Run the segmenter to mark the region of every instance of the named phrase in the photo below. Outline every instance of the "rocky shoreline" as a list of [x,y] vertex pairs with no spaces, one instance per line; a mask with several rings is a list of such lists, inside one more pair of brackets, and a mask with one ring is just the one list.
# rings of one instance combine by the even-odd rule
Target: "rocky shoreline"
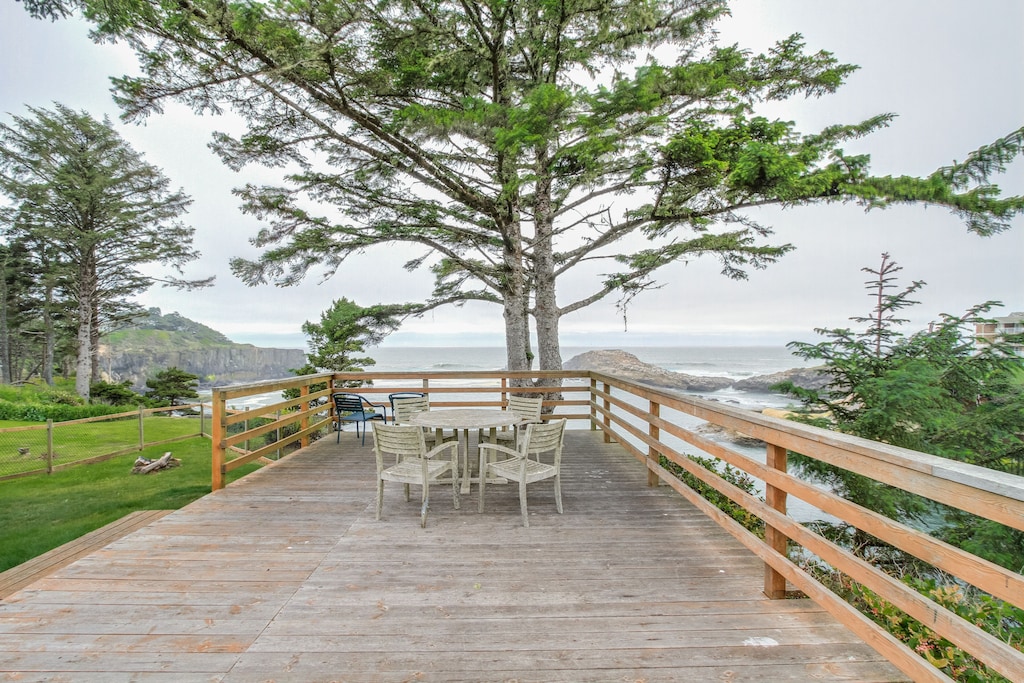
[[712,392],[730,388],[743,391],[770,392],[772,386],[784,381],[788,381],[799,387],[813,389],[824,387],[829,379],[819,368],[799,368],[737,380],[728,378],[697,376],[669,371],[641,361],[634,355],[621,350],[601,350],[582,353],[562,363],[565,370],[592,370],[620,376],[641,383],[661,388],[695,392]]

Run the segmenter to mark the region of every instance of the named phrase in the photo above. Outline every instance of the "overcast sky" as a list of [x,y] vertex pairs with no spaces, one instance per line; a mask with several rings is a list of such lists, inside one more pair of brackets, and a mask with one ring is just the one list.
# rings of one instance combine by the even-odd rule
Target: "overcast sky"
[[[722,277],[714,261],[679,264],[661,272],[663,287],[633,302],[627,326],[611,300],[562,319],[562,342],[567,346],[717,345],[782,344],[792,340],[815,341],[814,327],[848,326],[850,317],[867,313],[872,304],[865,295],[863,267],[876,267],[884,250],[903,267],[903,278],[928,282],[910,316],[919,327],[943,313],[960,313],[973,304],[996,299],[1006,304],[995,315],[1024,310],[1024,220],[1017,219],[1012,230],[990,238],[971,236],[955,217],[938,208],[904,207],[867,213],[852,205],[764,211],[760,218],[775,227],[777,240],[798,247],[777,264],[739,283]],[[843,61],[862,67],[836,95],[808,102],[790,101],[767,112],[769,116],[796,121],[808,133],[832,123],[853,123],[884,111],[899,114],[892,127],[846,147],[847,152],[870,153],[874,174],[926,174],[1024,125],[1024,3],[1017,0],[932,1],[870,0],[855,3],[814,0],[746,0],[732,3],[733,17],[720,25],[721,41],[760,51],[793,32],[803,32],[810,49],[828,49]],[[139,302],[205,323],[239,342],[292,347],[305,346],[300,327],[305,320],[316,320],[334,299],[346,296],[362,304],[416,300],[429,292],[430,275],[406,273],[400,265],[419,251],[384,247],[350,260],[338,275],[323,283],[314,275],[298,288],[246,287],[229,273],[229,258],[256,255],[247,240],[260,228],[257,220],[241,214],[230,189],[246,182],[274,182],[272,172],[248,169],[238,175],[225,168],[206,147],[211,131],[230,129],[231,119],[197,118],[177,104],[139,126],[121,124],[109,94],[109,77],[133,71],[134,57],[123,47],[90,43],[86,25],[78,21],[44,22],[30,19],[18,2],[0,2],[0,115],[6,123],[28,105],[51,108],[54,101],[112,119],[125,139],[195,200],[187,219],[196,229],[195,244],[204,256],[187,270],[190,277],[218,276],[216,287],[189,294],[158,288],[140,295]],[[499,346],[504,343],[500,308],[471,303],[463,308],[442,308],[422,319],[409,321],[385,345]],[[997,181],[1005,194],[1024,194],[1024,164],[1019,161]],[[563,303],[592,288],[593,282],[562,281]]]

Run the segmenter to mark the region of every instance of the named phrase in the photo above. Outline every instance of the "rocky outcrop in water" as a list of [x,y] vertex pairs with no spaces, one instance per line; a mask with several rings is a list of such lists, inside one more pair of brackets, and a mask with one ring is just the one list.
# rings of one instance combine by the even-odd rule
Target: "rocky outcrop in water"
[[739,390],[768,392],[773,385],[787,381],[804,388],[820,388],[826,384],[828,376],[814,368],[799,368],[740,380],[718,377],[704,377],[672,372],[640,361],[635,355],[619,350],[585,351],[562,364],[565,370],[591,370],[612,374],[656,387],[695,392],[711,392],[727,388],[734,388]]
[[619,350],[586,351],[562,363],[565,370],[591,370],[614,375],[653,386],[690,391],[716,391],[732,385],[733,381],[726,378],[702,377],[673,372],[640,361],[635,355]]
[[796,368],[780,372],[756,376],[736,381],[731,388],[747,391],[770,391],[771,387],[782,382],[792,382],[795,386],[807,389],[817,389],[822,388],[827,384],[829,377],[821,368]]

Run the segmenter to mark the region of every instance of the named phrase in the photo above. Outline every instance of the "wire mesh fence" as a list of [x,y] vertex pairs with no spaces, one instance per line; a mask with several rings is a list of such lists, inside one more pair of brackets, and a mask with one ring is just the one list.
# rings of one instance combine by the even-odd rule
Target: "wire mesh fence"
[[100,417],[69,421],[0,428],[0,479],[43,474],[75,465],[98,461],[141,450],[145,447],[167,443],[203,435],[208,429],[209,416],[200,403],[172,408],[144,409]]

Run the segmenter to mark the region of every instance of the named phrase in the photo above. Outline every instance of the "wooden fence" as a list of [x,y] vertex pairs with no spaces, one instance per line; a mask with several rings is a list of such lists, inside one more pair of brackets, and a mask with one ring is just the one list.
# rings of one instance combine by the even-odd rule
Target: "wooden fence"
[[[206,432],[207,423],[205,412],[209,407],[204,404],[189,404],[180,406],[157,408],[145,408],[119,413],[59,422],[48,420],[45,424],[0,428],[0,480],[51,473],[74,466],[99,462],[154,446],[167,444],[200,436],[210,436]],[[194,422],[197,428],[168,438],[154,439],[147,437],[146,419],[165,412],[191,410],[199,408],[199,416]],[[105,442],[87,446],[82,444],[95,440],[94,436],[84,434],[90,425],[129,420],[136,423],[138,427],[126,429],[120,444],[121,448],[106,451],[117,438],[105,438]],[[28,457],[32,462],[41,461],[42,467],[28,465]],[[105,431],[102,436],[109,437]]]
[[[799,453],[1024,532],[1024,478],[779,419],[716,402],[665,391],[597,372],[479,372],[402,374],[369,372],[322,374],[213,390],[213,489],[222,488],[226,472],[280,448],[282,439],[306,446],[312,436],[333,428],[329,397],[334,390],[357,391],[373,402],[386,403],[388,393],[411,391],[428,393],[432,407],[500,406],[524,379],[540,384],[527,392],[544,394],[548,413],[571,420],[570,424],[598,430],[646,466],[650,485],[670,485],[765,562],[765,594],[774,599],[786,597],[787,581],[817,602],[915,681],[950,680],[937,669],[822,584],[790,558],[791,546],[798,545],[1008,678],[1024,681],[1024,654],[792,518],[786,511],[789,498],[796,498],[1018,608],[1024,608],[1024,577],[807,483],[787,471],[788,453]],[[766,523],[765,538],[752,534],[662,466],[663,456]],[[690,459],[682,449],[690,446],[764,482],[765,500],[761,501]],[[764,461],[744,454],[693,429],[700,420],[765,442]],[[230,414],[230,403],[291,389],[297,398],[270,400],[241,414]],[[237,444],[272,434],[289,434],[252,451],[238,451]],[[263,416],[266,423],[228,437],[228,427]],[[375,382],[357,390],[339,388],[359,380]]]

